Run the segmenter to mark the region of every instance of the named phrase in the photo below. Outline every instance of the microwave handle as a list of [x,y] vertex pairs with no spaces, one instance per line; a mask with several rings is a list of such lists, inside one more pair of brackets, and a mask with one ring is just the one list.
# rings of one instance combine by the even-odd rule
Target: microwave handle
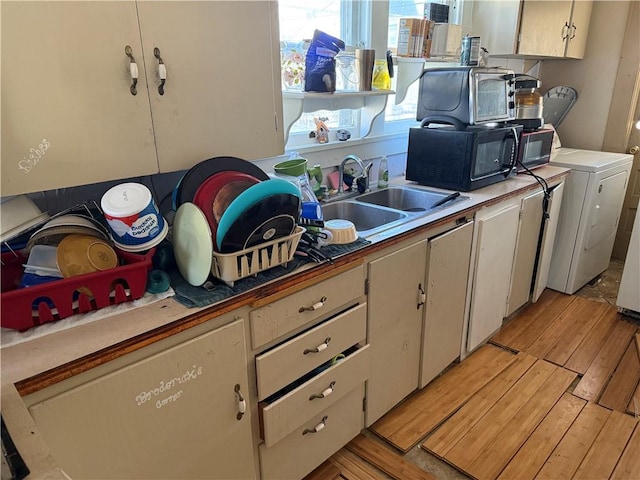
[[514,141],[511,158],[508,164],[503,165],[505,168],[502,173],[506,179],[509,176],[512,170],[515,166],[517,161],[519,148],[519,136],[518,131],[515,127],[511,127],[510,132],[507,136],[513,136]]
[[442,115],[432,115],[424,118],[421,122],[420,127],[427,127],[430,123],[447,124],[452,125],[458,130],[466,130],[467,125],[462,122],[456,118]]

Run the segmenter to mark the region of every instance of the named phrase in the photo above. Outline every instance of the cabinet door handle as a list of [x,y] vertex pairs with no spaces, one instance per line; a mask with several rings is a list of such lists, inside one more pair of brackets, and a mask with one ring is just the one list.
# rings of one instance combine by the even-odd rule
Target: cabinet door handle
[[418,288],[418,298],[417,309],[421,309],[419,308],[425,303],[426,299],[426,295],[421,283],[419,283]]
[[576,37],[576,32],[577,28],[573,22],[572,23],[571,27],[572,35],[571,33],[570,40],[571,40]]
[[322,344],[319,345],[313,349],[305,349],[303,352],[304,355],[311,353],[318,353],[324,350],[328,347],[329,342],[331,341],[331,337],[327,337]]
[[562,40],[564,41],[569,37],[570,29],[571,28],[568,23],[569,22],[565,22],[565,24],[562,29]]
[[138,71],[138,68],[132,53],[132,49],[128,44],[125,48],[125,53],[129,58],[130,63],[129,66],[130,74],[132,81],[132,85],[131,83],[130,90],[131,94],[135,96],[137,93]]
[[321,399],[326,397],[333,393],[333,386],[334,388],[336,382],[332,381],[328,387],[323,391],[319,394],[313,394],[309,397],[309,401],[316,399]]
[[241,393],[240,388],[241,388],[239,384],[236,384],[234,388],[238,405],[238,412],[236,417],[238,421],[239,420],[240,420],[246,412],[246,401]]
[[325,426],[328,419],[328,416],[324,416],[321,421],[317,426],[312,429],[305,429],[302,434],[303,436],[312,433],[317,433],[322,430]]
[[161,96],[164,95],[164,88],[166,81],[167,76],[166,67],[161,56],[159,48],[155,47],[154,50],[154,55],[158,60],[158,74],[160,81],[160,83],[158,87],[158,91]]
[[319,301],[308,307],[300,307],[299,309],[299,313],[301,313],[305,311],[314,311],[319,309],[322,308],[327,300],[327,296],[323,296]]

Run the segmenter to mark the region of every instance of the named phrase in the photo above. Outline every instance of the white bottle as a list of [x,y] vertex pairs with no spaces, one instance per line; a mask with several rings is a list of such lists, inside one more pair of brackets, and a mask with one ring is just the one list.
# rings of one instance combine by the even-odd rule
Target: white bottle
[[377,183],[378,188],[388,188],[388,179],[389,177],[387,160],[386,156],[382,156],[379,166],[378,173],[378,185]]

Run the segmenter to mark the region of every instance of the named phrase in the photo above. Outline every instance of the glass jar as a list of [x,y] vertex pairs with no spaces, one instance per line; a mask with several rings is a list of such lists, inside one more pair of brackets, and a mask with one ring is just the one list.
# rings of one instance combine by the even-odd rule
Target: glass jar
[[355,57],[353,53],[341,53],[335,56],[336,68],[336,90],[343,91],[358,91],[358,74],[355,65]]
[[516,119],[523,119],[542,118],[543,110],[543,96],[535,89],[520,89],[516,91],[515,97],[516,111]]

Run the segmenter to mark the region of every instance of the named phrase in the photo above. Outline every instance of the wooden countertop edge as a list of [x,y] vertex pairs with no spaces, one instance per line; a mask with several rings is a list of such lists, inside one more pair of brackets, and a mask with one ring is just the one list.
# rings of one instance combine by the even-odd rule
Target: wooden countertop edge
[[[305,269],[259,287],[188,315],[172,322],[53,368],[14,383],[19,395],[24,396],[37,391],[149,345],[196,326],[241,307],[248,305],[256,309],[296,292],[363,263],[366,256],[399,243],[424,231],[452,221],[454,219],[470,215],[482,209],[535,189],[540,187],[537,182],[510,191],[433,221],[367,246],[338,258],[331,264],[326,263]],[[551,185],[559,182],[568,175],[569,169],[546,178],[547,183]]]

